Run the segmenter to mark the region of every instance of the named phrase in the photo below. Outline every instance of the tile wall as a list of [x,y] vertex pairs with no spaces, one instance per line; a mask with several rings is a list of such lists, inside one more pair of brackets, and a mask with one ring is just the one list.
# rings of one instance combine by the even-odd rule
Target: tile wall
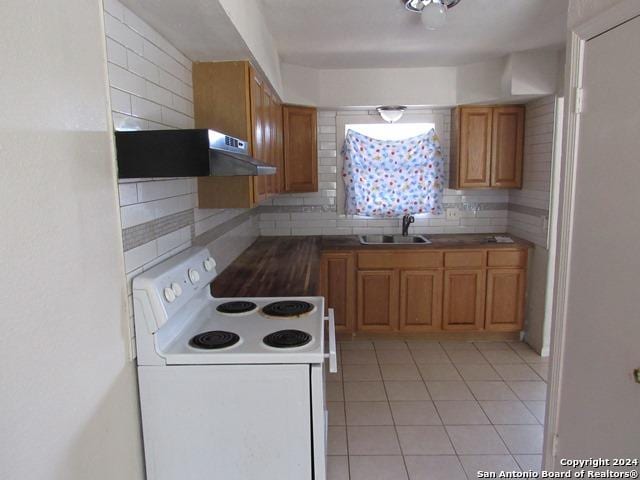
[[[221,270],[254,241],[258,234],[257,213],[243,209],[197,209],[197,179],[191,178],[124,180],[119,182],[119,193],[125,265],[131,299],[131,278],[164,259],[194,244],[206,245],[211,249]],[[105,0],[105,28],[110,94],[114,127],[119,130],[194,128],[193,109],[192,62],[152,28],[117,0]],[[133,343],[134,333],[131,324],[131,337]],[[129,302],[130,317],[133,308]]]
[[[354,110],[346,111],[318,111],[318,136],[319,192],[315,193],[282,195],[266,201],[260,208],[260,233],[265,236],[282,235],[343,235],[374,233],[398,233],[400,229],[400,219],[370,219],[345,215],[339,212],[336,203],[338,182],[342,181],[338,159],[339,149],[337,142],[337,120],[340,115],[354,115]],[[445,215],[426,218],[416,218],[416,222],[412,227],[412,232],[429,234],[450,233],[472,233],[505,232],[507,227],[509,191],[462,191],[446,189],[444,197],[445,208],[458,208],[460,215],[455,219],[447,219]],[[444,132],[440,132],[442,150],[446,161],[449,155],[450,120],[451,116],[450,109],[424,110],[424,113],[445,114]],[[371,115],[378,115],[374,112],[367,112]]]

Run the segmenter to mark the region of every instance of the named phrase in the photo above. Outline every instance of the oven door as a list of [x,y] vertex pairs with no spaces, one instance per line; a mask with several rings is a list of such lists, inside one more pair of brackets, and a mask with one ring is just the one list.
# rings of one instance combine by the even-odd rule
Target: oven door
[[312,420],[314,467],[314,480],[326,480],[327,472],[328,419],[328,411],[326,401],[326,373],[336,373],[338,368],[337,359],[335,329],[334,313],[333,309],[328,309],[328,315],[325,319],[326,323],[325,362],[321,364],[315,364],[311,366],[312,415]]

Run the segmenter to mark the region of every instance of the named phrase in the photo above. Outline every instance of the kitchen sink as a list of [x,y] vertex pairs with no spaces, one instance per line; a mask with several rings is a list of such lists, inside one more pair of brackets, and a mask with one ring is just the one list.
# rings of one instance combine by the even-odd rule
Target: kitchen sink
[[431,242],[425,237],[421,235],[410,235],[406,236],[398,235],[362,235],[359,237],[360,243],[369,245],[374,244],[396,245],[417,244],[430,244]]

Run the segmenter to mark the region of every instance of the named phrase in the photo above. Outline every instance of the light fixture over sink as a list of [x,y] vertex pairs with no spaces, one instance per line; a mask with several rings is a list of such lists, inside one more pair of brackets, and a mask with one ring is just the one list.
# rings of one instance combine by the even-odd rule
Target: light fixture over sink
[[376,109],[382,118],[384,120],[389,123],[394,123],[399,120],[403,115],[407,107],[403,106],[396,105],[394,106],[381,106]]
[[425,28],[431,30],[435,30],[445,25],[447,12],[451,8],[458,4],[461,0],[401,0],[407,10],[416,13],[420,13],[422,22]]

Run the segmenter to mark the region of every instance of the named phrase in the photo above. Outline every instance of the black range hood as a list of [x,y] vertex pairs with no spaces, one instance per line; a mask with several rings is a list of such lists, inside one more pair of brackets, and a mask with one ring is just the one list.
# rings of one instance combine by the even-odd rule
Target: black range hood
[[119,178],[186,177],[221,176],[245,176],[272,175],[276,173],[276,168],[249,156],[248,142],[224,134],[214,130],[200,129],[181,130],[116,131],[115,133]]

